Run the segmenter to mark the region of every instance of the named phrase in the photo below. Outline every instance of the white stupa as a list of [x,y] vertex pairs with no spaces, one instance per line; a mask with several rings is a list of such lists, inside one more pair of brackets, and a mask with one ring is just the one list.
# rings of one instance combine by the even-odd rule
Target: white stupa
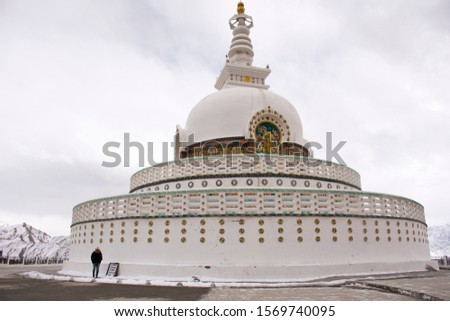
[[184,128],[177,126],[175,161],[143,169],[132,175],[129,194],[88,201],[74,207],[71,229],[70,259],[64,266],[65,271],[90,271],[90,254],[95,247],[100,246],[104,255],[103,272],[110,261],[120,263],[119,275],[140,275],[169,280],[189,280],[256,281],[292,281],[331,275],[419,271],[425,270],[430,262],[427,228],[423,207],[415,201],[398,196],[361,191],[360,176],[355,170],[339,164],[313,159],[304,139],[301,120],[295,107],[286,99],[269,90],[266,79],[271,72],[269,68],[259,68],[252,65],[254,52],[249,35],[254,20],[245,13],[244,4],[238,3],[238,13],[230,19],[233,38],[226,63],[215,85],[217,91],[200,101],[192,110]]

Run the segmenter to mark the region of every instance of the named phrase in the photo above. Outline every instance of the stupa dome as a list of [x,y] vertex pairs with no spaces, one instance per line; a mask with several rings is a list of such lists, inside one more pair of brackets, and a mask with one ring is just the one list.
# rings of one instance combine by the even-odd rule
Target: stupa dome
[[301,120],[296,109],[289,101],[277,94],[266,89],[250,87],[230,87],[225,88],[206,97],[197,104],[191,111],[186,123],[184,131],[185,135],[194,135],[194,141],[198,142],[230,137],[238,137],[253,138],[255,126],[259,123],[265,121],[273,123],[279,127],[282,133],[282,141],[294,142],[304,146],[303,132]]

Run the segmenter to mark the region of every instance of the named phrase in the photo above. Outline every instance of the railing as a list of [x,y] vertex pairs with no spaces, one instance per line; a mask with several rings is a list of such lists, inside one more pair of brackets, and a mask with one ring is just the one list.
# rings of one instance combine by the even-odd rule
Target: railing
[[89,221],[133,217],[162,217],[179,216],[188,214],[205,215],[215,214],[219,215],[230,214],[244,215],[257,213],[262,214],[282,213],[287,214],[309,214],[354,215],[372,217],[387,217],[413,220],[425,223],[424,210],[422,205],[406,198],[384,194],[349,191],[341,191],[295,190],[290,189],[280,190],[275,189],[271,190],[251,189],[242,190],[236,189],[221,190],[184,191],[176,192],[157,192],[138,194],[130,194],[85,202],[75,207],[73,211],[72,224]]
[[9,265],[44,265],[57,264],[61,264],[65,261],[69,259],[67,258],[58,258],[60,257],[52,258],[29,258],[7,257],[0,257],[0,264]]
[[441,267],[450,267],[450,256],[434,256],[436,257],[432,257],[431,259],[438,262],[438,265]]
[[310,177],[340,181],[359,188],[361,187],[360,175],[354,170],[348,167],[338,164],[330,162],[308,158],[302,158],[286,156],[271,156],[267,159],[260,155],[256,154],[251,156],[233,155],[221,157],[190,158],[162,164],[140,170],[131,177],[130,186],[130,190],[134,190],[139,187],[159,182],[190,177],[194,177],[218,175],[230,175],[255,174],[268,173]]

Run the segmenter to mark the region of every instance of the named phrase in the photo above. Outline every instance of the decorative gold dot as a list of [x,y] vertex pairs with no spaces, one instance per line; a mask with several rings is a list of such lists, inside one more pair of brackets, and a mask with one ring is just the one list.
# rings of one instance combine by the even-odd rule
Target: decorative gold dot
[[318,233],[320,233],[320,228],[315,228],[315,232]]
[[113,238],[110,238],[109,241],[111,243],[113,243]]
[[262,237],[259,238],[259,243],[264,243],[264,238]]
[[284,231],[284,229],[282,228],[278,228],[278,233],[283,233]]
[[239,222],[240,225],[244,225],[245,221],[244,219],[240,219]]
[[91,227],[93,230],[95,228],[94,224],[92,224]]
[[263,234],[264,233],[264,229],[262,228],[261,228],[257,231],[261,234]]
[[165,223],[166,226],[169,226],[170,225],[170,221],[168,220],[166,220]]
[[390,226],[390,221],[386,221],[386,225],[389,226]]
[[182,225],[186,225],[187,223],[187,221],[183,219],[182,221]]
[[103,222],[102,224],[101,222],[100,227],[103,228],[104,226]]
[[389,229],[387,229],[387,233],[390,234],[391,232],[391,230]]
[[336,220],[334,219],[331,220],[332,225],[336,225]]
[[171,240],[167,237],[165,237],[164,240],[165,243],[167,243]]
[[91,236],[94,236],[94,232],[91,232]]
[[137,237],[134,237],[133,240],[135,243],[139,240],[138,239]]
[[184,228],[182,228],[181,231],[182,234],[186,234],[187,230]]
[[201,237],[200,240],[201,243],[205,243],[205,238],[203,237]]
[[367,223],[366,219],[365,221],[364,219],[362,222],[363,225],[366,225]]
[[320,220],[319,219],[315,219],[315,221],[314,221],[316,225],[320,224]]
[[333,236],[332,240],[334,241],[332,242],[337,242],[337,237],[335,236]]
[[103,243],[103,239],[100,239],[99,242],[102,243]]
[[348,219],[347,222],[348,225],[351,225],[352,224],[352,220]]
[[283,219],[278,219],[278,224],[281,225],[283,224]]
[[149,221],[148,224],[149,226],[153,226],[153,221]]
[[337,233],[337,229],[335,228],[333,228],[332,231],[332,233]]
[[367,229],[365,227],[363,230],[363,233],[367,234],[365,233],[367,233]]
[[134,234],[138,234],[138,229],[134,229]]
[[103,231],[100,231],[100,235],[103,236]]
[[297,228],[297,233],[300,233],[298,234],[302,233],[302,228]]
[[378,234],[379,233],[379,229],[377,229],[379,228],[375,229],[375,233]]
[[203,234],[205,234],[206,231],[203,227],[201,230],[200,228],[200,233]]
[[264,221],[265,220],[261,219],[258,221],[259,225],[264,225]]
[[122,236],[120,240],[121,240],[121,242],[122,244],[125,240]]
[[320,242],[320,236],[316,236],[315,240],[317,241],[315,242]]
[[407,236],[407,242],[411,241],[410,240],[409,236],[408,238]]
[[399,229],[397,230],[398,234],[401,234],[401,230]]
[[240,243],[244,243],[245,242],[245,238],[244,237],[240,237],[239,240]]
[[397,226],[400,226],[400,222],[398,220],[397,222]]
[[302,220],[300,219],[298,219],[297,222],[298,225],[301,225],[302,224]]
[[147,241],[148,243],[152,243],[152,238],[148,238]]
[[148,232],[149,235],[152,235],[153,234],[153,230],[151,229],[149,229]]
[[221,228],[219,231],[220,234],[224,234],[225,233],[225,229]]
[[206,223],[206,222],[203,218],[200,222],[201,225],[205,225]]
[[125,230],[121,230],[121,233],[122,235],[125,234]]
[[376,239],[377,243],[380,239],[379,236],[377,236]]
[[278,242],[280,242],[280,243],[284,241],[284,239],[281,235],[279,238],[278,236]]
[[134,223],[134,226],[138,226],[139,224],[138,220],[137,222],[136,220]]
[[125,222],[122,222],[121,225],[123,228],[125,226]]
[[400,243],[402,240],[402,238],[400,237],[398,239]]
[[351,243],[353,240],[353,236],[349,236],[348,238]]
[[239,232],[240,234],[244,234],[245,233],[245,229],[241,228],[240,227]]
[[389,243],[390,241],[391,243],[391,239],[392,240],[390,236],[388,238]]
[[353,231],[351,227],[348,228],[348,233],[352,233]]
[[219,240],[220,243],[224,243],[225,242],[225,238],[221,237]]
[[297,239],[299,243],[303,242],[303,237],[299,236]]
[[374,224],[377,226],[378,224],[378,220],[375,220]]
[[165,229],[165,234],[167,234],[165,235],[170,234],[170,230],[169,229]]
[[182,243],[185,243],[186,242],[186,238],[184,237],[182,237],[181,240]]
[[226,222],[222,219],[220,219],[219,222],[220,225],[224,225],[225,223]]
[[363,238],[366,243],[368,240],[367,236],[363,236],[365,237]]

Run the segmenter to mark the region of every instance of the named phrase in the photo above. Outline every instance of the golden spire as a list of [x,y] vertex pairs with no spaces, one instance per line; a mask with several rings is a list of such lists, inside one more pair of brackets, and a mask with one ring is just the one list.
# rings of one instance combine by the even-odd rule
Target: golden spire
[[240,14],[244,14],[245,13],[245,9],[244,4],[243,2],[239,2],[237,6],[237,12],[240,16]]

